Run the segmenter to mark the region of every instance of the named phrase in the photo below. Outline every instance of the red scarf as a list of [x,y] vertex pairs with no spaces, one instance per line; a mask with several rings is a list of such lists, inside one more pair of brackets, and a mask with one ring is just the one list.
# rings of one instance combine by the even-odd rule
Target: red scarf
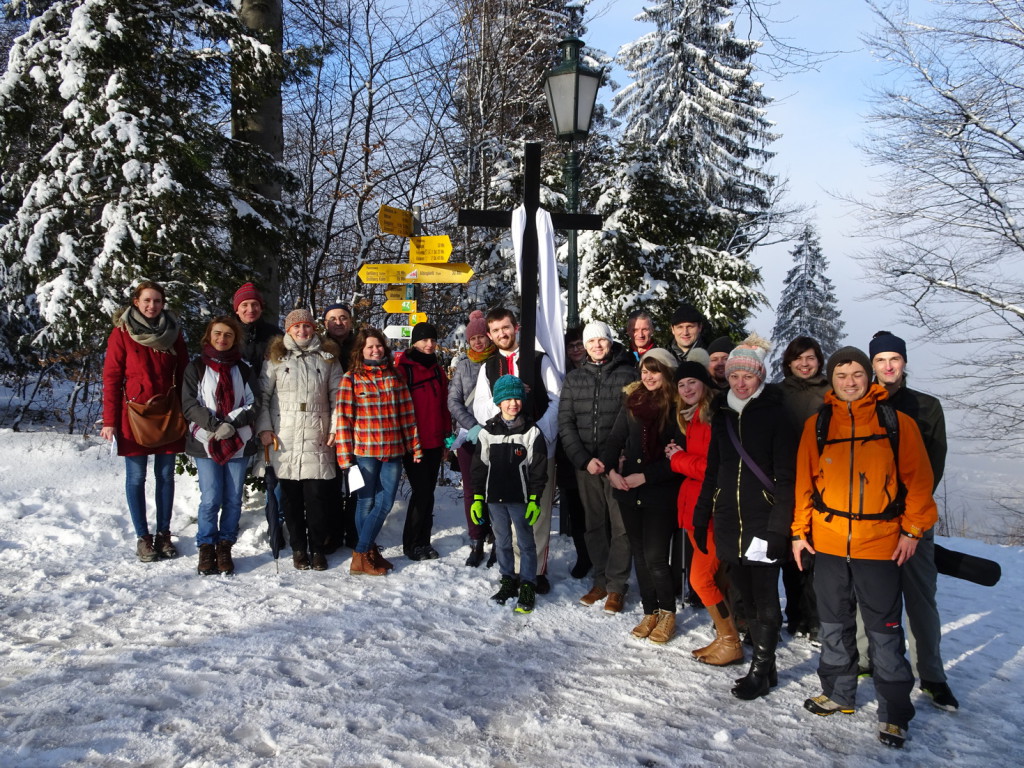
[[[235,406],[235,397],[232,370],[241,359],[241,349],[237,346],[224,352],[217,351],[210,344],[204,344],[201,358],[206,367],[215,371],[219,375],[215,392],[215,415],[219,421],[224,421]],[[218,465],[225,465],[245,444],[236,432],[232,437],[224,440],[209,440],[207,447],[208,454]]]
[[646,388],[642,385],[629,395],[627,402],[627,406],[631,414],[641,427],[641,449],[643,461],[649,464],[664,455],[664,445],[661,439],[661,432],[665,422],[665,414],[664,410]]

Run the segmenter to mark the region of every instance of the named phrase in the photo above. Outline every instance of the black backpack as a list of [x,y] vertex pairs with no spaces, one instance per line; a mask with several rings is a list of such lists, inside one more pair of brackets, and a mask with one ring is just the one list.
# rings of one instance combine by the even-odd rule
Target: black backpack
[[827,515],[825,522],[830,522],[834,515],[854,520],[890,520],[901,516],[905,508],[907,490],[900,477],[899,468],[899,425],[897,411],[891,404],[883,400],[876,404],[876,414],[880,425],[885,431],[884,435],[880,434],[828,440],[828,432],[832,414],[832,407],[827,404],[822,405],[818,412],[815,427],[815,434],[819,457],[827,444],[858,441],[864,443],[879,439],[888,439],[890,444],[894,459],[898,486],[897,495],[880,513],[867,513],[838,510],[825,506],[819,489],[815,486],[812,496],[812,503],[817,511]]

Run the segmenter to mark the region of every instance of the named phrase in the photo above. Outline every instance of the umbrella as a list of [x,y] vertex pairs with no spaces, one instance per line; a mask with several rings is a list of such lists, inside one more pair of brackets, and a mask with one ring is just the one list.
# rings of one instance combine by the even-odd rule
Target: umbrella
[[[279,558],[280,552],[284,545],[283,520],[283,510],[279,497],[279,487],[275,472],[270,460],[270,445],[264,447],[266,494],[266,507],[265,512],[268,525],[268,536],[273,556],[279,573]],[[279,450],[279,444],[275,434],[273,439],[274,450]]]

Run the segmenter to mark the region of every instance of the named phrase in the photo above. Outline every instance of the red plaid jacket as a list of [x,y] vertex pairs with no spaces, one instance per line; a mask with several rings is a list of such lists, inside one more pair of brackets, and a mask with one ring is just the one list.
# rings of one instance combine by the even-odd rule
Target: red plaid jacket
[[384,459],[398,458],[409,452],[416,458],[422,457],[412,400],[404,382],[394,374],[379,367],[360,365],[357,369],[345,374],[340,385],[335,408],[337,428],[336,449],[339,467],[344,469],[354,465],[356,456]]

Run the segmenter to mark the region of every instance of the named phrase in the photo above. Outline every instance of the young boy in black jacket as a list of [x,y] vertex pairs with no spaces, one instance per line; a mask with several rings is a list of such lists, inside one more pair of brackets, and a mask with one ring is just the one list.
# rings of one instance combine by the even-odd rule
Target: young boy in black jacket
[[[473,457],[471,477],[474,499],[471,509],[471,517],[476,524],[482,523],[486,503],[495,541],[495,548],[501,577],[499,591],[490,597],[501,605],[518,593],[516,612],[531,613],[535,604],[537,556],[532,527],[540,513],[539,499],[547,481],[547,457],[545,439],[531,419],[521,413],[525,392],[522,380],[510,374],[499,378],[492,389],[493,402],[500,407],[500,413],[487,422],[479,434],[477,450]],[[518,589],[516,585],[512,539],[513,526],[520,549],[520,572]]]

